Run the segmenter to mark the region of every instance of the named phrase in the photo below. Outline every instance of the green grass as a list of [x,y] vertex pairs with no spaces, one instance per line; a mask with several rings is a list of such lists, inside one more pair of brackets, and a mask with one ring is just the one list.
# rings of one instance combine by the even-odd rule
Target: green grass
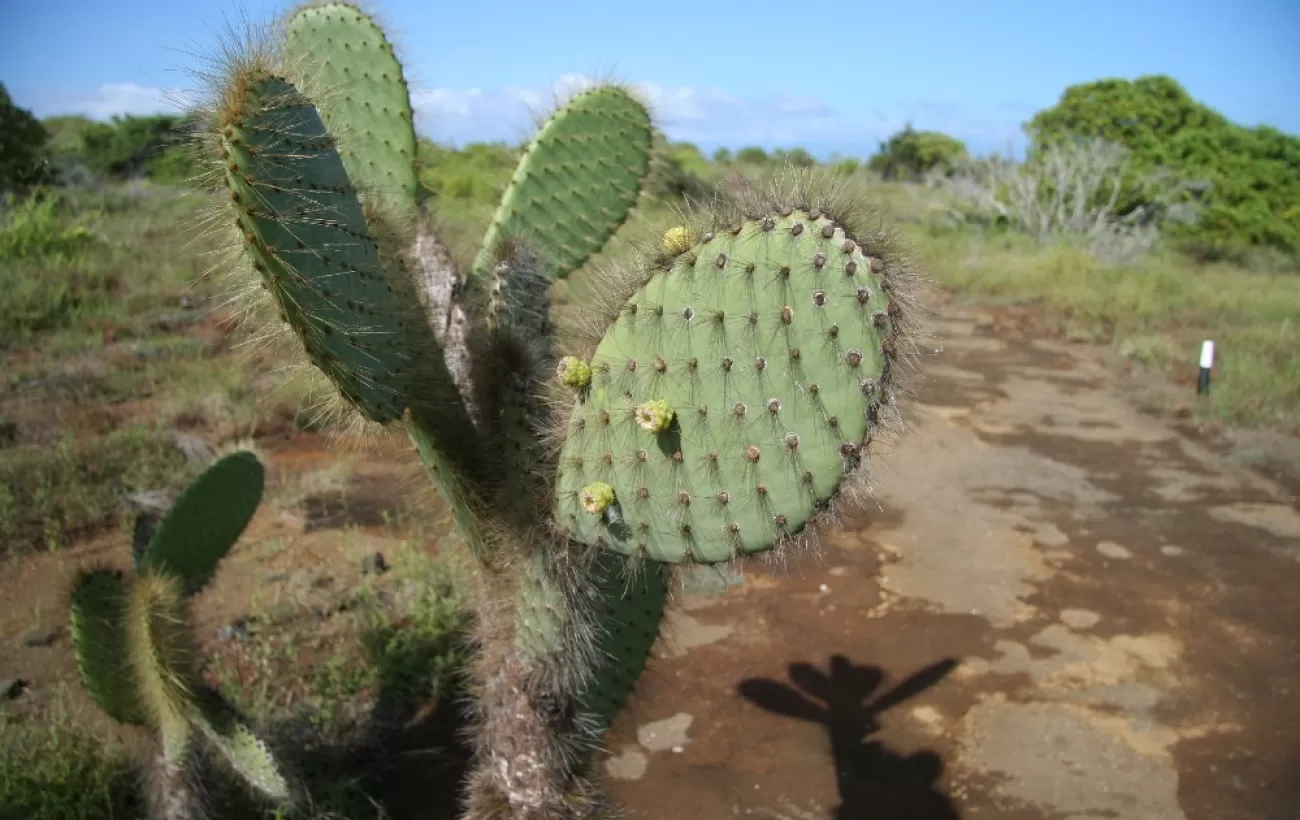
[[0,349],[33,343],[51,331],[88,327],[119,327],[140,334],[154,317],[177,310],[182,294],[201,301],[211,292],[211,285],[191,288],[211,262],[204,254],[212,250],[211,243],[186,232],[205,199],[167,186],[149,186],[122,191],[58,194],[12,203],[0,218],[0,339]]
[[0,452],[0,542],[11,552],[63,547],[117,519],[124,497],[134,492],[180,486],[192,470],[181,453],[161,432],[142,425],[133,425],[98,436],[79,438],[68,433],[53,443],[21,445]]
[[74,726],[67,725],[35,726],[14,721],[0,711],[0,820],[134,820],[144,814],[136,778],[126,753],[120,747],[108,746]]
[[1169,251],[1158,252],[1130,266],[1108,266],[1097,263],[1082,249],[1066,246],[1036,246],[1017,236],[1001,236],[981,241],[966,233],[926,233],[916,238],[932,275],[940,284],[989,304],[1033,301],[1062,334],[1077,340],[1113,344],[1119,351],[1174,379],[1194,380],[1202,339],[1216,341],[1215,386],[1197,410],[1200,414],[1234,424],[1300,431],[1300,276],[1295,273],[1252,273],[1227,264],[1196,265]]

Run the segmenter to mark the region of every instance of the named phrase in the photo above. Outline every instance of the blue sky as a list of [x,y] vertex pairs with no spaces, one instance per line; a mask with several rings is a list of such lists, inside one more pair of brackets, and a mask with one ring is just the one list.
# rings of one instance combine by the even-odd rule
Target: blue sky
[[[1193,95],[1241,124],[1269,124],[1300,135],[1300,3],[1295,0],[1085,0],[989,0],[766,2],[762,0],[656,0],[652,3],[586,2],[383,0],[370,4],[393,30],[411,82],[419,130],[446,142],[523,138],[531,128],[530,111],[544,110],[553,95],[588,77],[610,75],[642,86],[656,105],[660,123],[670,137],[712,147],[804,145],[819,154],[866,155],[906,122],[954,134],[980,153],[1018,144],[1020,124],[1035,111],[1053,104],[1068,85],[1103,78],[1168,73]],[[18,103],[42,115],[82,112],[95,117],[169,110],[167,92],[193,85],[185,70],[198,64],[194,54],[210,53],[225,20],[273,18],[292,4],[261,0],[0,0],[0,78]]]

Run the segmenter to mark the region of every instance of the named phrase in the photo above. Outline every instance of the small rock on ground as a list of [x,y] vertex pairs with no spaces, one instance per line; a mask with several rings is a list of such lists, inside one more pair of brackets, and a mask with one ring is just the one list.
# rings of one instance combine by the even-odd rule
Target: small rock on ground
[[1110,541],[1102,541],[1097,544],[1097,550],[1104,556],[1114,559],[1128,559],[1132,557],[1132,552],[1120,544]]
[[382,553],[377,552],[368,555],[363,559],[362,566],[362,572],[367,575],[374,574],[381,574],[387,571],[389,567]]
[[1079,630],[1084,630],[1089,629],[1097,624],[1100,619],[1100,615],[1092,611],[1081,609],[1065,609],[1060,614],[1060,621],[1072,629]]
[[0,700],[10,700],[15,699],[20,696],[29,684],[21,678],[11,678],[9,679],[0,679]]
[[637,742],[649,751],[667,751],[676,746],[683,746],[690,741],[686,733],[695,718],[691,714],[679,713],[671,717],[642,725],[637,730]]
[[54,625],[56,626],[43,626],[29,632],[24,636],[23,642],[26,647],[33,648],[39,648],[50,647],[58,640],[62,633],[62,626]]

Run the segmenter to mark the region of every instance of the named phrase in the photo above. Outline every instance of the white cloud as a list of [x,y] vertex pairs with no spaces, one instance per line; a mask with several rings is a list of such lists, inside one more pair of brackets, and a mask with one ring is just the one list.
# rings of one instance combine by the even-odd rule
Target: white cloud
[[15,102],[41,117],[65,114],[79,114],[98,120],[106,120],[115,115],[144,115],[164,113],[176,113],[182,110],[187,91],[176,89],[164,89],[129,83],[108,83],[90,91],[47,90],[24,93],[14,90]]
[[[785,92],[756,97],[740,97],[715,87],[678,86],[669,88],[649,82],[635,86],[650,105],[660,126],[671,139],[694,142],[703,146],[784,145],[831,146],[847,153],[870,154],[879,142],[911,122],[916,128],[941,130],[968,141],[976,151],[1000,150],[1009,143],[1020,143],[1019,119],[1003,116],[1001,111],[982,117],[952,103],[924,102],[889,112],[841,112],[822,99]],[[432,139],[459,144],[477,140],[523,140],[531,133],[537,115],[544,115],[553,103],[590,84],[591,79],[570,74],[548,87],[458,90],[450,89],[414,89],[412,95],[418,129]]]
[[[671,139],[694,142],[703,146],[804,145],[816,153],[833,149],[849,154],[866,155],[874,151],[878,143],[910,122],[917,128],[938,130],[962,138],[976,151],[1002,150],[1009,144],[1020,145],[1019,123],[1025,116],[1020,105],[1006,104],[986,114],[977,114],[949,101],[923,101],[891,111],[841,110],[819,98],[782,91],[758,97],[741,97],[715,87],[697,86],[667,87],[650,82],[635,86],[653,109],[659,125]],[[584,75],[565,75],[547,86],[455,89],[415,87],[411,93],[418,131],[436,140],[458,144],[474,141],[524,141],[554,104],[593,83]],[[116,115],[179,112],[188,93],[179,89],[167,90],[130,83],[111,83],[89,92],[50,91],[21,94],[15,89],[16,101],[40,116],[78,112],[100,120]]]

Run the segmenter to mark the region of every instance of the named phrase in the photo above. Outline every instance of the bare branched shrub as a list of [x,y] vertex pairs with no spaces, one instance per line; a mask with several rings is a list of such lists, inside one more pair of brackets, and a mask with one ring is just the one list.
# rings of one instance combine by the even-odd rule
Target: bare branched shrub
[[[1029,162],[1019,163],[1009,157],[995,156],[971,160],[953,174],[930,174],[923,180],[927,190],[939,192],[944,210],[958,223],[974,226],[1005,225],[1044,243],[1064,238],[1086,242],[1096,258],[1108,263],[1126,262],[1151,249],[1159,238],[1161,225],[1171,221],[1188,222],[1196,220],[1195,204],[1187,201],[1189,192],[1204,192],[1205,183],[1183,181],[1164,171],[1139,175],[1130,168],[1128,149],[1099,139],[1052,143]],[[1135,182],[1140,186],[1140,205],[1120,214],[1119,207],[1124,189]]]

